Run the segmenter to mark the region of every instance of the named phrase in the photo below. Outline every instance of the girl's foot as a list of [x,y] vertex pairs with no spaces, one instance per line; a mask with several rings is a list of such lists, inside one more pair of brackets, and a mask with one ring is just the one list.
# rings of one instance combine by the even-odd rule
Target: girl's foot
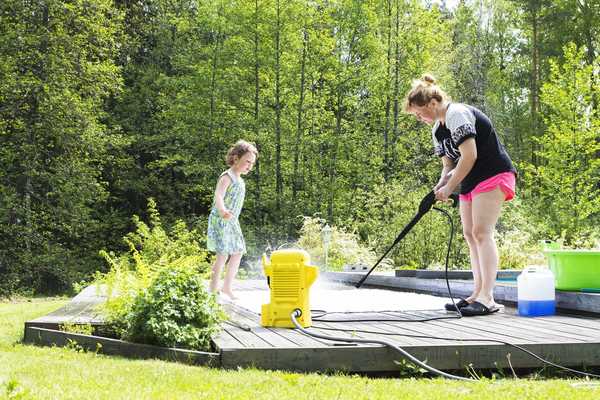
[[238,299],[238,297],[230,290],[226,290],[224,289],[220,292],[222,293],[228,297],[229,297],[230,300],[234,301]]

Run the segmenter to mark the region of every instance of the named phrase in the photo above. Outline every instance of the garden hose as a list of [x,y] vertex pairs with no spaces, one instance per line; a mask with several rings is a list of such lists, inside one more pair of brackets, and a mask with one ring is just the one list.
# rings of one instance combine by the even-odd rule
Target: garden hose
[[310,332],[301,326],[298,322],[296,318],[300,317],[302,313],[300,309],[296,309],[289,315],[296,328],[306,335],[322,339],[354,343],[361,343],[380,344],[394,349],[412,362],[430,372],[446,378],[464,381],[474,382],[476,380],[473,379],[450,374],[434,368],[421,361],[397,345],[390,341],[374,339],[367,339],[353,338],[351,339],[340,337],[325,335]]

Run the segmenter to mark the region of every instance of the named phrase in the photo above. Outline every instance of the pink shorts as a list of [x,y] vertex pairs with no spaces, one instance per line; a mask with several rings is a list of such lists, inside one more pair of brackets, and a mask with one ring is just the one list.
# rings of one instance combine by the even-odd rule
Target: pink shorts
[[514,198],[515,194],[516,178],[514,172],[503,172],[481,182],[470,192],[466,194],[459,194],[459,201],[472,201],[473,197],[481,193],[492,191],[498,187],[505,193],[505,201],[508,201]]

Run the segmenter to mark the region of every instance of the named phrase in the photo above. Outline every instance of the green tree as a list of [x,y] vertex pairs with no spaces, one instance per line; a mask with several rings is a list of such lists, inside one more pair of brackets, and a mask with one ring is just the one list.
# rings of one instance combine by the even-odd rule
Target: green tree
[[550,80],[543,87],[541,100],[547,111],[545,119],[548,129],[539,139],[540,149],[536,154],[541,161],[540,165],[526,164],[528,188],[534,206],[532,208],[541,227],[547,224],[546,234],[552,236],[563,236],[569,244],[597,229],[600,215],[600,196],[598,184],[600,173],[600,159],[596,156],[600,150],[598,140],[600,129],[600,117],[596,109],[592,107],[593,93],[599,89],[590,85],[592,66],[585,65],[584,50],[571,44],[564,48],[564,62],[561,64],[555,61],[551,62]]
[[0,274],[7,277],[0,282],[0,292],[26,288],[41,292],[63,290],[68,287],[71,280],[79,278],[100,264],[93,254],[104,227],[102,208],[107,195],[107,188],[101,174],[108,148],[120,146],[120,137],[105,128],[103,106],[108,96],[119,91],[121,83],[120,71],[113,61],[116,51],[120,14],[114,10],[110,0],[78,1],[20,1],[6,0],[0,4],[0,100],[0,209],[0,235],[2,242],[0,253]]

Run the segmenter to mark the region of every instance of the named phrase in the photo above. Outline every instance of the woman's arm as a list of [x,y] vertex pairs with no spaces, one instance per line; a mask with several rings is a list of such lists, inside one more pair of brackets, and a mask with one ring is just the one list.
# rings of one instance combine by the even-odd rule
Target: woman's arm
[[455,188],[471,170],[477,158],[477,152],[476,143],[474,138],[469,138],[459,145],[459,149],[461,156],[449,179],[445,185],[436,190],[436,199],[443,201],[447,200],[450,195]]
[[454,162],[450,158],[446,156],[441,156],[442,164],[442,170],[440,176],[440,178],[433,191],[437,191],[441,187],[445,186],[453,172],[452,172],[456,166]]
[[215,203],[217,210],[222,217],[227,220],[231,218],[233,215],[229,210],[225,208],[224,201],[224,197],[227,189],[231,183],[231,179],[226,173],[218,180],[217,185],[215,192]]

